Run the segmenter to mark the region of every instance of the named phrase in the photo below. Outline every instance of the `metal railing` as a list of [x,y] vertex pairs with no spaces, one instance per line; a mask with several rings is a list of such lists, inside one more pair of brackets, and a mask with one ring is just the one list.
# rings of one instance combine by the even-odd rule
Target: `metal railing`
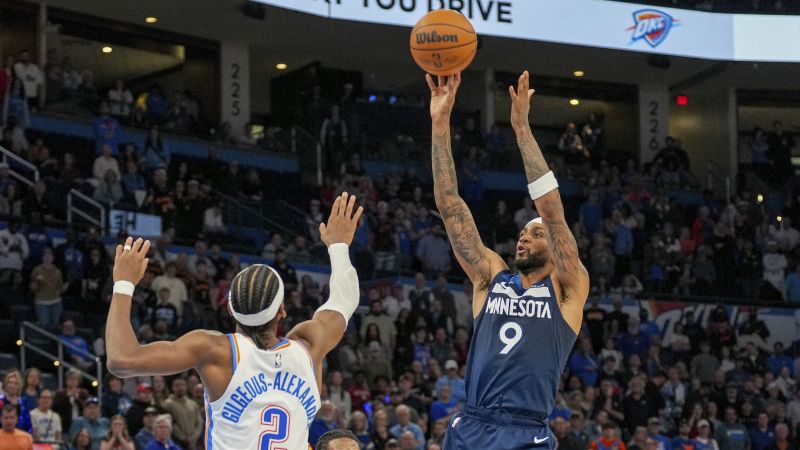
[[[24,159],[3,147],[0,147],[0,152],[2,155],[2,162],[9,166],[9,175],[23,183],[29,186],[34,185],[39,179],[39,171],[37,167]],[[30,173],[30,178],[25,176],[16,169],[21,167],[27,169]]]
[[[99,400],[100,406],[102,406],[103,363],[101,358],[74,345],[61,339],[60,337],[28,321],[24,321],[20,326],[20,339],[16,342],[20,348],[20,360],[21,368],[23,372],[27,369],[27,349],[53,361],[54,366],[58,368],[58,387],[64,386],[64,368],[75,370],[91,382],[92,386],[97,388],[97,396]],[[96,375],[92,375],[80,368],[64,360],[64,347],[84,355],[96,364]],[[53,354],[35,344],[28,341],[28,331],[32,331],[39,335],[56,343],[58,347],[58,355]]]
[[[218,191],[213,191],[223,209],[224,216],[229,223],[246,226],[255,226],[279,232],[285,236],[293,238],[298,232],[293,230],[282,223],[265,215],[263,210],[260,206],[252,205],[248,205],[236,198],[229,196]],[[280,214],[280,211],[273,211],[274,214]]]
[[315,168],[313,179],[319,187],[323,182],[322,151],[322,146],[318,139],[312,133],[301,127],[297,126],[293,126],[290,130],[289,137],[289,147],[291,154],[298,157],[298,163],[300,163],[299,159],[304,155],[313,155]]
[[[71,189],[67,196],[67,223],[72,225],[74,216],[80,217],[99,228],[104,234],[106,230],[106,209],[102,204],[75,189]],[[75,205],[75,198],[88,204],[98,212],[99,217],[95,217],[83,209]]]
[[723,169],[720,166],[713,162],[709,162],[707,166],[706,183],[707,181],[707,189],[716,192],[714,187],[721,186],[724,188],[725,198],[727,202],[731,197],[731,177],[725,173]]

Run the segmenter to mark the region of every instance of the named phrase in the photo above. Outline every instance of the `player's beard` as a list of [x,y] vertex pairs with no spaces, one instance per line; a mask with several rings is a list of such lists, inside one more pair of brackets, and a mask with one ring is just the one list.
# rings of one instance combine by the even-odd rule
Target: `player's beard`
[[545,252],[537,253],[529,252],[527,256],[523,257],[515,257],[515,266],[518,272],[523,274],[532,272],[545,266],[548,261],[547,255]]

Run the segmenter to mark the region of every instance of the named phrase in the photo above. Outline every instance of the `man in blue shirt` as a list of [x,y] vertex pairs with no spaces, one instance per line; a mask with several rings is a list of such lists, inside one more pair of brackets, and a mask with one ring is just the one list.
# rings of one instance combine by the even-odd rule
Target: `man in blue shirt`
[[407,431],[411,432],[415,436],[416,445],[415,450],[423,450],[425,442],[424,434],[421,428],[417,424],[410,422],[411,415],[409,407],[405,405],[401,405],[396,408],[397,424],[390,428],[390,432],[395,438],[400,439],[403,434]]
[[687,419],[682,419],[679,427],[678,434],[673,438],[672,443],[672,448],[675,450],[689,450],[694,449],[694,442],[690,437],[690,433],[692,429],[691,425]]
[[80,431],[84,428],[88,430],[91,436],[92,440],[91,450],[99,450],[100,444],[108,432],[109,428],[109,419],[101,416],[98,397],[91,397],[84,404],[82,415],[73,421],[69,430],[69,441],[72,442]]
[[[158,415],[158,410],[153,406],[149,406],[144,410],[144,414],[142,417],[142,428],[135,434],[134,441],[136,450],[144,450],[151,440],[155,437],[153,433],[154,431],[155,420]],[[139,424],[129,424],[128,425],[134,425],[138,426]]]
[[458,401],[452,396],[452,391],[450,385],[444,383],[438,391],[438,399],[432,403],[430,410],[430,419],[434,424],[437,420],[450,415],[454,412],[458,405]]
[[127,201],[135,200],[134,195],[136,191],[147,191],[147,186],[144,177],[138,173],[139,168],[135,161],[130,160],[126,162],[126,173],[122,176],[121,181]]
[[62,333],[59,337],[63,342],[71,345],[72,347],[68,346],[64,346],[69,361],[77,365],[81,368],[85,370],[93,366],[93,362],[90,358],[89,347],[87,342],[83,337],[76,335],[76,327],[74,322],[68,319],[62,322]]
[[309,429],[309,444],[316,445],[319,439],[326,433],[336,428],[335,409],[334,405],[329,401],[324,401],[321,406],[319,411],[315,417]]
[[783,367],[788,367],[793,376],[794,362],[792,358],[784,353],[784,345],[780,342],[776,342],[774,346],[774,351],[767,361],[767,365],[771,373],[777,377],[780,373]]
[[756,427],[752,428],[750,431],[751,450],[768,450],[774,448],[775,440],[775,434],[773,429],[769,424],[769,415],[765,412],[761,412],[758,416]]
[[741,450],[746,450],[750,449],[750,440],[748,430],[738,420],[738,416],[735,406],[726,407],[724,415],[725,421],[717,426],[714,437],[718,444],[720,449]]
[[461,402],[465,402],[466,398],[465,383],[464,379],[459,376],[458,371],[459,367],[457,362],[454,360],[447,360],[444,366],[446,374],[439,378],[436,382],[435,388],[437,392],[440,390],[443,385],[449,385],[451,388],[452,395],[455,400]]
[[572,354],[568,363],[569,369],[571,374],[579,377],[585,386],[595,386],[599,375],[600,364],[599,360],[592,350],[591,340],[582,338],[578,345],[578,351]]
[[661,329],[654,320],[650,320],[650,316],[648,310],[645,308],[640,308],[639,312],[640,322],[640,329],[641,333],[645,335],[650,339],[661,336]]
[[144,450],[181,450],[181,448],[174,444],[170,438],[172,431],[172,420],[171,416],[167,414],[157,416],[153,429],[154,431],[154,438],[145,446]]
[[95,149],[96,155],[100,155],[104,145],[109,145],[114,156],[118,155],[118,148],[123,136],[123,131],[118,121],[109,115],[109,108],[107,103],[103,102],[100,108],[100,115],[93,120],[93,127],[95,134]]
[[618,348],[626,359],[633,354],[637,354],[642,357],[647,352],[650,343],[650,339],[640,331],[640,323],[638,319],[631,317],[628,321],[628,330],[618,336]]
[[596,190],[591,190],[587,201],[580,206],[579,213],[580,221],[586,230],[588,235],[590,236],[599,231],[602,225],[602,207],[598,200],[598,194]]
[[652,439],[657,442],[656,450],[672,450],[672,444],[670,440],[666,437],[660,433],[661,427],[661,420],[657,417],[650,417],[647,422],[647,427],[648,437]]

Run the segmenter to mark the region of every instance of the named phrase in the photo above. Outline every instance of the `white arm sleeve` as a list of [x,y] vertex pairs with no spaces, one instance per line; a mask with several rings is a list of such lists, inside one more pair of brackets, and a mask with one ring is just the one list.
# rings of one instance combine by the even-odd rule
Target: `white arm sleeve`
[[347,323],[358,306],[360,298],[359,281],[355,268],[351,264],[349,256],[349,245],[342,243],[336,243],[331,245],[328,249],[331,260],[330,295],[328,301],[319,307],[317,311],[328,310],[335,311],[341,313]]

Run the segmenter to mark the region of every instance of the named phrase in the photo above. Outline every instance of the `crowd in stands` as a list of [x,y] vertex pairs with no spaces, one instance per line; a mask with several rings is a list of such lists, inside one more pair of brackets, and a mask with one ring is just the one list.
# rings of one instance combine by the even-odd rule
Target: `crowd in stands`
[[[562,449],[610,448],[623,441],[629,449],[797,449],[800,419],[799,356],[794,346],[769,345],[771,333],[752,308],[746,321],[737,325],[724,307],[716,308],[706,325],[689,311],[667,331],[654,322],[646,308],[630,318],[621,306],[645,293],[679,300],[696,296],[743,298],[754,304],[800,303],[800,233],[792,224],[800,223],[796,176],[785,172],[776,186],[786,195],[783,209],[769,212],[755,194],[743,191],[720,203],[706,192],[699,204],[680,203],[672,191],[692,184],[690,161],[677,139],[670,138],[653,162],[612,162],[604,145],[603,121],[593,116],[582,124],[569,124],[549,155],[559,178],[581,184],[583,193],[567,201],[574,236],[593,283],[583,331],[567,364],[551,423]],[[243,266],[239,255],[223,251],[226,222],[213,192],[260,202],[268,196],[258,170],[220,161],[211,143],[207,160],[180,159],[162,141],[161,128],[192,130],[195,107],[179,98],[171,108],[158,89],[149,90],[143,106],[119,83],[98,108],[93,148],[52,151],[25,129],[27,111],[40,105],[19,80],[38,77],[20,54],[21,72],[4,72],[21,100],[10,112],[2,145],[37,167],[41,179],[30,187],[10,177],[8,165],[0,165],[0,213],[11,219],[0,235],[0,314],[12,318],[12,306],[33,306],[38,324],[70,343],[67,360],[84,371],[95,368],[89,352],[103,357],[102,321],[111,297],[111,257],[98,229],[66,228],[64,241],[55,246],[43,224],[63,221],[63,193],[67,187],[88,190],[96,201],[161,216],[165,232],[151,247],[150,266],[134,294],[132,319],[141,343],[172,339],[198,327],[231,332],[234,326],[225,307],[231,279]],[[464,296],[454,296],[447,279],[461,281],[440,221],[436,217],[429,187],[413,168],[400,174],[368,175],[348,143],[355,126],[345,104],[336,104],[318,124],[322,143],[332,156],[325,182],[307,202],[306,227],[290,237],[273,232],[260,254],[276,268],[287,286],[285,330],[308,318],[327,297],[329,287],[299,273],[291,263],[316,254],[322,245],[317,228],[339,192],[355,194],[367,209],[352,244],[352,259],[365,281],[362,305],[340,347],[327,358],[322,406],[311,428],[312,444],[329,429],[350,428],[366,449],[440,449],[448,418],[465,404],[464,372],[472,328],[470,283],[462,280]],[[3,377],[1,448],[12,448],[29,433],[38,441],[64,440],[77,449],[203,448],[203,389],[197,374],[124,380],[106,376],[101,399],[79,372],[68,372],[64,386],[46,390],[36,368],[11,372]],[[475,214],[485,243],[512,264],[517,232],[537,215],[530,199],[485,191],[481,176],[509,151],[497,128],[483,137],[471,117],[458,124],[455,143],[462,193]],[[778,168],[795,143],[778,129],[766,136],[764,167]],[[63,60],[59,71],[51,67],[36,83],[75,83]],[[132,123],[150,126],[146,141],[130,143],[123,130]],[[383,278],[402,269],[414,273],[415,286],[410,290]],[[190,253],[172,253],[167,250],[176,238],[194,243]]]

